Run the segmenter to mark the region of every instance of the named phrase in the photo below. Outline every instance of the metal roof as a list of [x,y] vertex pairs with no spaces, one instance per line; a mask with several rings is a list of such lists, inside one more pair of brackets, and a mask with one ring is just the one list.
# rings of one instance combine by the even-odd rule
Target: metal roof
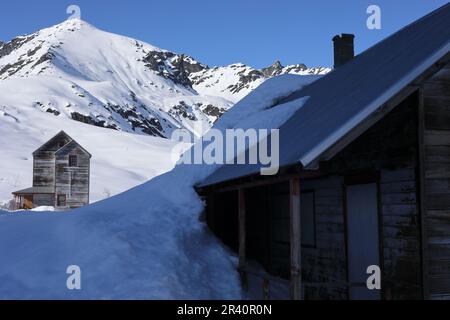
[[54,188],[50,187],[33,187],[14,192],[12,193],[17,195],[22,194],[20,195],[29,194],[51,194],[55,193],[55,192]]
[[[342,138],[375,112],[399,92],[450,52],[450,3],[442,7],[402,29],[354,58],[354,59],[313,83],[301,89],[282,101],[280,105],[306,96],[310,97],[303,107],[298,110],[291,118],[280,127],[280,167],[296,164],[307,166],[315,161]],[[223,165],[200,184],[201,187],[215,184],[233,179],[258,173],[261,165]]]

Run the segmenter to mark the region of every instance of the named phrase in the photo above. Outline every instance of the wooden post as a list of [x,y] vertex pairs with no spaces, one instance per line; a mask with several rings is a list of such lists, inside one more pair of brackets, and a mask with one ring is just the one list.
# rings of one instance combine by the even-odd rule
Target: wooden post
[[21,209],[20,205],[21,207],[21,195],[17,195],[16,197],[15,210],[19,210]]
[[428,250],[428,240],[426,232],[426,208],[425,199],[426,201],[425,192],[425,156],[424,137],[426,128],[425,127],[424,93],[423,87],[420,87],[418,91],[418,132],[419,176],[416,180],[418,183],[419,193],[420,215],[421,241],[421,252],[422,274],[422,292],[424,300],[429,299],[428,272],[428,258],[427,254]]
[[239,189],[238,194],[238,203],[239,235],[239,270],[241,277],[241,279],[244,290],[247,290],[247,282],[246,259],[246,208],[245,193],[245,189]]
[[290,283],[291,291],[291,298],[294,300],[302,300],[302,289],[301,256],[301,232],[300,223],[301,225],[300,216],[300,183],[299,179],[295,178],[290,180],[290,233],[291,267],[291,276]]

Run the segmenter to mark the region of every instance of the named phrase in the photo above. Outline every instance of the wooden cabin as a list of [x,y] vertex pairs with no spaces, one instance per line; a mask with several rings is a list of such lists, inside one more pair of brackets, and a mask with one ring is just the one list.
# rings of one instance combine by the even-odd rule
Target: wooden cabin
[[[332,72],[289,96],[278,99],[274,108],[307,96],[307,102],[286,122],[279,128],[281,169],[276,176],[260,176],[258,166],[224,165],[197,186],[197,191],[206,200],[206,221],[216,235],[239,254],[239,268],[244,286],[256,288],[260,295],[253,298],[277,298],[276,291],[284,290],[284,296],[296,299],[450,299],[450,3],[410,25],[345,63],[340,62]],[[369,276],[366,268],[375,264],[381,268],[381,289],[369,290],[366,283]],[[263,271],[252,266],[254,261],[263,267]],[[353,37],[344,36],[349,42]]]
[[30,209],[42,206],[51,206],[58,210],[63,210],[77,208],[89,204],[90,166],[91,154],[88,152],[65,132],[63,130],[55,136],[33,153],[33,186],[27,189],[13,192],[16,209]]

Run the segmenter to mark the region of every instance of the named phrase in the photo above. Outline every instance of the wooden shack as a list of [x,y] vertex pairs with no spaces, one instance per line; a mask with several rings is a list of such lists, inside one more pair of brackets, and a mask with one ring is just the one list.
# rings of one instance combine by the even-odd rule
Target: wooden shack
[[89,204],[90,166],[91,154],[88,152],[65,132],[61,131],[33,153],[33,186],[27,189],[14,192],[15,209],[30,209],[42,206],[50,206],[54,207],[58,210],[62,210],[76,208]]
[[[206,220],[213,232],[226,244],[239,253],[239,270],[244,284],[248,287],[250,281],[258,281],[262,298],[275,298],[275,288],[282,286],[283,280],[290,285],[285,294],[294,299],[450,299],[450,4],[447,4],[343,64],[324,77],[286,97],[279,97],[274,107],[282,108],[284,104],[308,96],[307,103],[279,128],[281,169],[276,176],[260,176],[257,166],[224,165],[196,187],[206,201]],[[366,268],[373,265],[381,268],[381,289],[369,289],[366,282],[370,274]],[[254,269],[249,261],[255,261],[264,268],[264,272]]]

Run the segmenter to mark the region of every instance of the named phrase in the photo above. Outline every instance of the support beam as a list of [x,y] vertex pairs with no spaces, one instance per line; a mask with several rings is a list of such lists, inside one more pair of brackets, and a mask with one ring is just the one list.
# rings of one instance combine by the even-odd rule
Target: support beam
[[424,145],[425,127],[424,93],[423,86],[418,91],[418,139],[419,175],[418,180],[419,198],[420,211],[421,245],[422,280],[422,287],[423,299],[425,300],[429,299],[428,271],[428,240],[426,232],[426,208],[425,199],[426,201],[425,192],[425,149]]
[[266,177],[259,176],[249,177],[241,181],[234,181],[227,184],[221,184],[208,187],[200,188],[196,188],[196,191],[200,194],[207,194],[211,192],[219,193],[226,192],[235,191],[241,189],[245,189],[273,185],[278,183],[282,183],[289,182],[291,179],[298,178],[305,180],[308,179],[313,179],[325,176],[325,173],[323,173],[318,170],[303,170],[299,169],[298,172],[292,173],[294,174],[289,174]]
[[247,282],[246,259],[246,208],[245,189],[239,189],[238,194],[238,203],[239,235],[239,271],[241,275],[241,279],[244,290],[247,290]]
[[290,180],[290,228],[291,272],[291,291],[291,298],[294,300],[302,300],[302,289],[301,254],[301,241],[300,196],[300,180],[295,178]]

